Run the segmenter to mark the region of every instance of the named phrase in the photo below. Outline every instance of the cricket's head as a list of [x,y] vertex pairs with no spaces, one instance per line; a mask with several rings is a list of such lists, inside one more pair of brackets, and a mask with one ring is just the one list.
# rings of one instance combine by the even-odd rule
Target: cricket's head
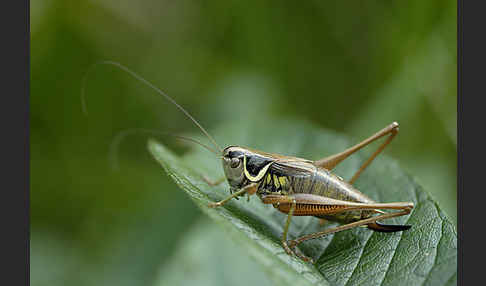
[[244,155],[245,157],[244,149],[236,146],[229,146],[224,149],[222,153],[222,161],[224,173],[227,180],[230,186],[230,192],[232,192],[242,188],[247,184],[244,172]]
[[224,149],[222,153],[222,162],[225,175],[230,186],[230,192],[238,190],[252,183],[260,181],[264,176],[270,166],[276,159],[267,156],[260,152],[237,146],[229,146]]

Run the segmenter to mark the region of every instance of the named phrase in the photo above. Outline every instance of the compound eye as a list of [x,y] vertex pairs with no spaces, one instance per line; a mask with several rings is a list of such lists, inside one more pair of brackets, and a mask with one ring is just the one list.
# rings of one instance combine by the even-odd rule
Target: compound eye
[[239,166],[240,162],[241,161],[237,158],[233,158],[232,157],[231,162],[230,164],[231,168],[235,168]]

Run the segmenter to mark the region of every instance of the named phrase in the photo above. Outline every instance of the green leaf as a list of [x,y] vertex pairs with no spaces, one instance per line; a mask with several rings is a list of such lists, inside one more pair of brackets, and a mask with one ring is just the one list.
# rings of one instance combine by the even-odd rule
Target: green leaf
[[215,286],[220,285],[243,286],[251,285],[268,286],[273,285],[266,275],[262,273],[260,265],[256,264],[247,254],[244,248],[240,247],[233,241],[221,235],[221,228],[208,218],[200,220],[183,238],[180,245],[175,251],[175,255],[167,264],[163,266],[153,284],[154,286],[171,285],[182,285]]
[[[280,241],[286,216],[269,205],[264,205],[255,196],[248,202],[244,199],[234,200],[219,208],[209,209],[207,203],[219,200],[229,195],[227,183],[211,188],[200,178],[203,174],[215,180],[224,175],[218,158],[206,151],[198,149],[182,157],[176,155],[154,140],[149,140],[149,149],[168,174],[208,216],[221,223],[227,230],[220,235],[230,234],[246,252],[262,264],[262,269],[279,285],[398,285],[455,285],[457,278],[457,234],[454,226],[431,197],[408,175],[402,171],[396,162],[382,154],[375,161],[362,175],[355,184],[357,188],[379,202],[412,201],[416,205],[409,216],[390,219],[386,223],[409,224],[413,227],[408,231],[393,233],[379,233],[363,228],[356,228],[306,242],[299,246],[300,250],[315,260],[317,264],[306,263],[285,253],[281,246]],[[316,127],[302,121],[267,117],[249,120],[223,126],[214,133],[217,139],[223,138],[233,145],[250,147],[265,151],[312,159],[318,159],[343,150],[356,142],[334,132]],[[291,239],[329,227],[335,224],[320,226],[318,220],[312,217],[295,217],[288,232]],[[349,179],[374,148],[367,149],[347,159],[335,169],[335,173]],[[369,130],[370,135],[378,130]]]

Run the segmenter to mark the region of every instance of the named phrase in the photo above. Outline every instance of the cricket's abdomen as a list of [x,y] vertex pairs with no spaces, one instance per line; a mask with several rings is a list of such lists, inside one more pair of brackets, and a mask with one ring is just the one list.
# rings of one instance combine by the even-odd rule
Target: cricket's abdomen
[[[365,203],[373,203],[374,201],[367,197],[352,186],[327,170],[322,168],[315,167],[313,172],[308,176],[288,176],[274,172],[269,171],[262,180],[259,185],[259,190],[266,193],[289,195],[302,193],[315,195],[345,201]],[[364,211],[355,210],[339,212],[325,215],[320,213],[326,213],[330,206],[316,205],[297,205],[294,211],[294,216],[313,216],[343,223],[347,223],[362,219],[371,216],[372,212],[368,210]],[[288,213],[290,205],[276,205],[275,207],[284,213]]]
[[374,202],[369,198],[360,192],[341,178],[322,168],[318,168],[312,177],[307,180],[309,182],[302,178],[294,178],[293,191],[295,193],[308,193],[335,199],[339,200],[366,203]]

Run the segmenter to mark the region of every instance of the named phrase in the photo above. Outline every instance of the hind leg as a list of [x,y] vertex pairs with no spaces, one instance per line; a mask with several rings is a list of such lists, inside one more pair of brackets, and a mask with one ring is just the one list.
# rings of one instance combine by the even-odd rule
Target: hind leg
[[393,123],[366,139],[352,147],[340,153],[318,160],[314,162],[315,165],[331,170],[335,167],[341,162],[349,156],[371,143],[380,138],[384,136],[389,135],[389,136],[385,142],[381,144],[378,148],[359,169],[348,182],[352,185],[360,175],[371,163],[375,159],[378,154],[382,152],[385,147],[391,142],[398,132],[399,126],[397,122],[393,122]]

